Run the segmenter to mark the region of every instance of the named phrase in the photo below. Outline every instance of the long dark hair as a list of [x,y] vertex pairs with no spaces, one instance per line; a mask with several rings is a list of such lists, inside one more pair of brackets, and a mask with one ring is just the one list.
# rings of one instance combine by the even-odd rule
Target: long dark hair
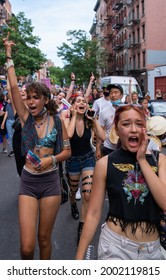
[[[84,123],[85,124],[87,128],[93,128],[93,122],[89,119],[87,118],[85,114],[84,115],[83,117]],[[71,104],[73,105],[76,101],[79,96],[80,98],[80,95],[78,95],[74,97]]]

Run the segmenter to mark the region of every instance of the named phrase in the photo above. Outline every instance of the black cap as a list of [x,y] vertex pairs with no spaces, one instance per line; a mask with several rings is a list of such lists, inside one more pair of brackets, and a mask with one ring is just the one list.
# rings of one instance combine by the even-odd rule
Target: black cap
[[122,95],[123,93],[123,89],[121,85],[117,84],[111,84],[107,86],[107,90],[109,90],[109,91],[113,88],[118,88],[120,91]]

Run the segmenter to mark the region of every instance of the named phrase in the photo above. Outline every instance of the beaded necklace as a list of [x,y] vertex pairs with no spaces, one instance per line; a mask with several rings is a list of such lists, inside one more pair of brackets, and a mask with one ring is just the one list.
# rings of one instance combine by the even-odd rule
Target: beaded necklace
[[38,124],[38,123],[35,122],[35,120],[34,120],[34,124],[38,127],[36,128],[40,128],[45,122],[47,118],[47,112],[44,118],[44,120],[42,120],[42,122]]

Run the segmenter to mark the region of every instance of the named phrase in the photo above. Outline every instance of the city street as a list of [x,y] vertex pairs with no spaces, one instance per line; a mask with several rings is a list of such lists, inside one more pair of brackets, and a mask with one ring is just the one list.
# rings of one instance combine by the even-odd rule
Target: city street
[[[11,158],[4,154],[0,153],[0,169],[1,179],[0,212],[0,223],[1,227],[0,234],[0,260],[16,260],[20,259],[19,246],[19,239],[18,216],[17,209],[18,201],[19,177],[17,176],[14,157]],[[54,227],[52,238],[53,242],[53,246],[52,259],[65,260],[74,260],[77,246],[77,229],[78,221],[74,220],[71,215],[69,201],[67,203],[61,206],[59,212],[56,223]],[[38,248],[36,245],[35,259],[39,259],[38,254]],[[98,232],[94,241],[95,248],[97,243]],[[80,206],[81,201],[78,201],[78,206]],[[106,200],[105,211],[107,207],[107,202]],[[104,217],[106,216],[106,210],[105,212]],[[1,152],[1,145],[0,150]]]
[[[11,158],[4,154],[0,154],[0,168],[1,180],[0,211],[0,224],[1,228],[0,233],[0,260],[16,260],[20,259],[19,248],[19,231],[18,224],[17,205],[18,199],[19,177],[17,176],[14,157]],[[77,229],[78,221],[75,221],[71,216],[70,209],[70,205],[68,201],[65,205],[61,206],[53,232],[52,238],[53,242],[53,246],[52,259],[65,260],[74,260],[77,246]],[[101,223],[103,223],[106,216],[107,208],[107,201],[106,199],[103,213],[103,217]],[[99,234],[100,225],[94,239],[93,243],[97,248],[97,242]],[[35,259],[39,259],[38,254],[38,248],[36,245]],[[166,150],[163,149],[164,154],[166,154]],[[78,204],[80,207],[80,200]],[[166,256],[166,250],[165,253],[165,258]],[[1,151],[1,145],[0,148]]]

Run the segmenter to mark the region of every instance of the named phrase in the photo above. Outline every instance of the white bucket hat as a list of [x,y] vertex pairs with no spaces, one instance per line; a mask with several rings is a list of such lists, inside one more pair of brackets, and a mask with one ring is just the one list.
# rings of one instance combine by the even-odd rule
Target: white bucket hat
[[157,136],[164,135],[162,134],[166,133],[166,119],[164,117],[160,116],[154,116],[147,119],[146,123],[147,133],[147,134]]

